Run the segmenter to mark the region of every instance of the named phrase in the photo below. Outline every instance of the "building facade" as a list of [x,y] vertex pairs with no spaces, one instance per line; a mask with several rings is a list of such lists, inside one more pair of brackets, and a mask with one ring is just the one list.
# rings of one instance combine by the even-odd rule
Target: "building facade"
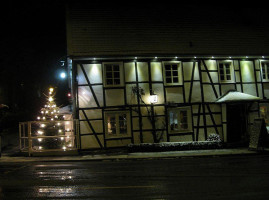
[[[146,16],[130,17],[133,10],[126,11],[119,15],[102,8],[95,9],[79,5],[68,5],[67,10],[67,32],[68,64],[70,72],[70,82],[72,86],[74,118],[79,119],[79,149],[91,149],[121,147],[130,144],[164,142],[205,141],[212,132],[218,134],[225,143],[243,143],[247,141],[250,128],[255,118],[264,117],[267,123],[268,107],[267,100],[269,96],[269,63],[267,51],[263,49],[251,48],[258,44],[249,44],[246,49],[243,44],[236,49],[232,46],[221,44],[217,38],[208,41],[208,45],[203,48],[192,47],[198,42],[199,38],[192,36],[191,42],[185,38],[190,26],[184,26],[184,21],[179,21],[182,25],[180,29],[176,26],[172,35],[169,31],[164,33],[160,30],[171,28],[168,23],[159,24],[155,35],[156,28],[149,12]],[[259,41],[256,32],[250,35],[251,41]],[[141,22],[145,19],[151,19],[151,25]],[[173,34],[186,35],[180,39]],[[204,42],[204,37],[199,33],[200,40]],[[205,27],[206,33],[213,33]],[[159,37],[159,44],[153,43]],[[187,46],[180,45],[187,40]],[[232,97],[223,101],[228,95]],[[220,45],[224,48],[213,48]],[[133,25],[137,28],[127,28]],[[152,38],[147,41],[149,34]],[[187,17],[188,22],[192,21]]]

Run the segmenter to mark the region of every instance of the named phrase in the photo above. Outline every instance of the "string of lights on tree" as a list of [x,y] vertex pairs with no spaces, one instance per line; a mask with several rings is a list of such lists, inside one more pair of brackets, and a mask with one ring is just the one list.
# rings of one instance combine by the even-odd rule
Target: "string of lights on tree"
[[47,101],[43,108],[40,110],[40,114],[37,118],[37,122],[34,128],[34,137],[38,140],[34,140],[32,145],[34,150],[43,150],[58,149],[67,150],[74,147],[74,140],[72,126],[72,121],[65,120],[65,115],[60,113],[60,108],[56,105],[55,100],[55,94],[54,88],[49,88],[49,92],[47,96],[46,94]]

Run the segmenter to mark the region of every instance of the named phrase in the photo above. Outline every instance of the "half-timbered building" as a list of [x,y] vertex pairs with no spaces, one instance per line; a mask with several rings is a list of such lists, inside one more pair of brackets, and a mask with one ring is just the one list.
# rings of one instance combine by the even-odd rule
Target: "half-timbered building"
[[178,8],[155,5],[137,5],[116,7],[111,5],[101,6],[93,3],[89,5],[70,3],[67,7],[67,35],[68,65],[70,72],[70,82],[72,87],[74,118],[79,119],[79,149],[88,149],[120,147],[131,144],[163,142],[205,141],[211,133],[217,133],[225,143],[243,143],[247,141],[249,130],[255,118],[264,117],[268,124],[269,72],[268,28],[264,26],[267,20],[262,20],[250,9],[244,8],[247,15],[234,18],[235,9],[229,8],[221,11],[215,7],[201,6],[197,8],[186,6]]

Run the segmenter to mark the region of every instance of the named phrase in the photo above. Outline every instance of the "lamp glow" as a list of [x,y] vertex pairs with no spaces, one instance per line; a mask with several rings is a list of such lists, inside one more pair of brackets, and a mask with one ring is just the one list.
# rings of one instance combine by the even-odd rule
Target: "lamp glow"
[[66,78],[66,73],[64,72],[63,71],[60,75],[60,76],[62,79]]
[[149,99],[150,103],[157,103],[158,101],[158,96],[156,95],[150,95]]

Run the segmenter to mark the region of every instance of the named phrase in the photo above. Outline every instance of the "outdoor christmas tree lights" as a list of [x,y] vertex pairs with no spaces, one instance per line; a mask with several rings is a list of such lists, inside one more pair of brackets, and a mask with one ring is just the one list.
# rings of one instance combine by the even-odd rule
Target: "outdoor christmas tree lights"
[[40,111],[40,116],[37,117],[37,122],[32,124],[32,149],[35,151],[58,150],[67,151],[75,148],[75,139],[73,129],[73,121],[69,121],[65,120],[65,115],[60,113],[60,108],[56,106],[55,99],[55,92],[54,88],[49,88],[48,96],[46,94],[46,103]]

